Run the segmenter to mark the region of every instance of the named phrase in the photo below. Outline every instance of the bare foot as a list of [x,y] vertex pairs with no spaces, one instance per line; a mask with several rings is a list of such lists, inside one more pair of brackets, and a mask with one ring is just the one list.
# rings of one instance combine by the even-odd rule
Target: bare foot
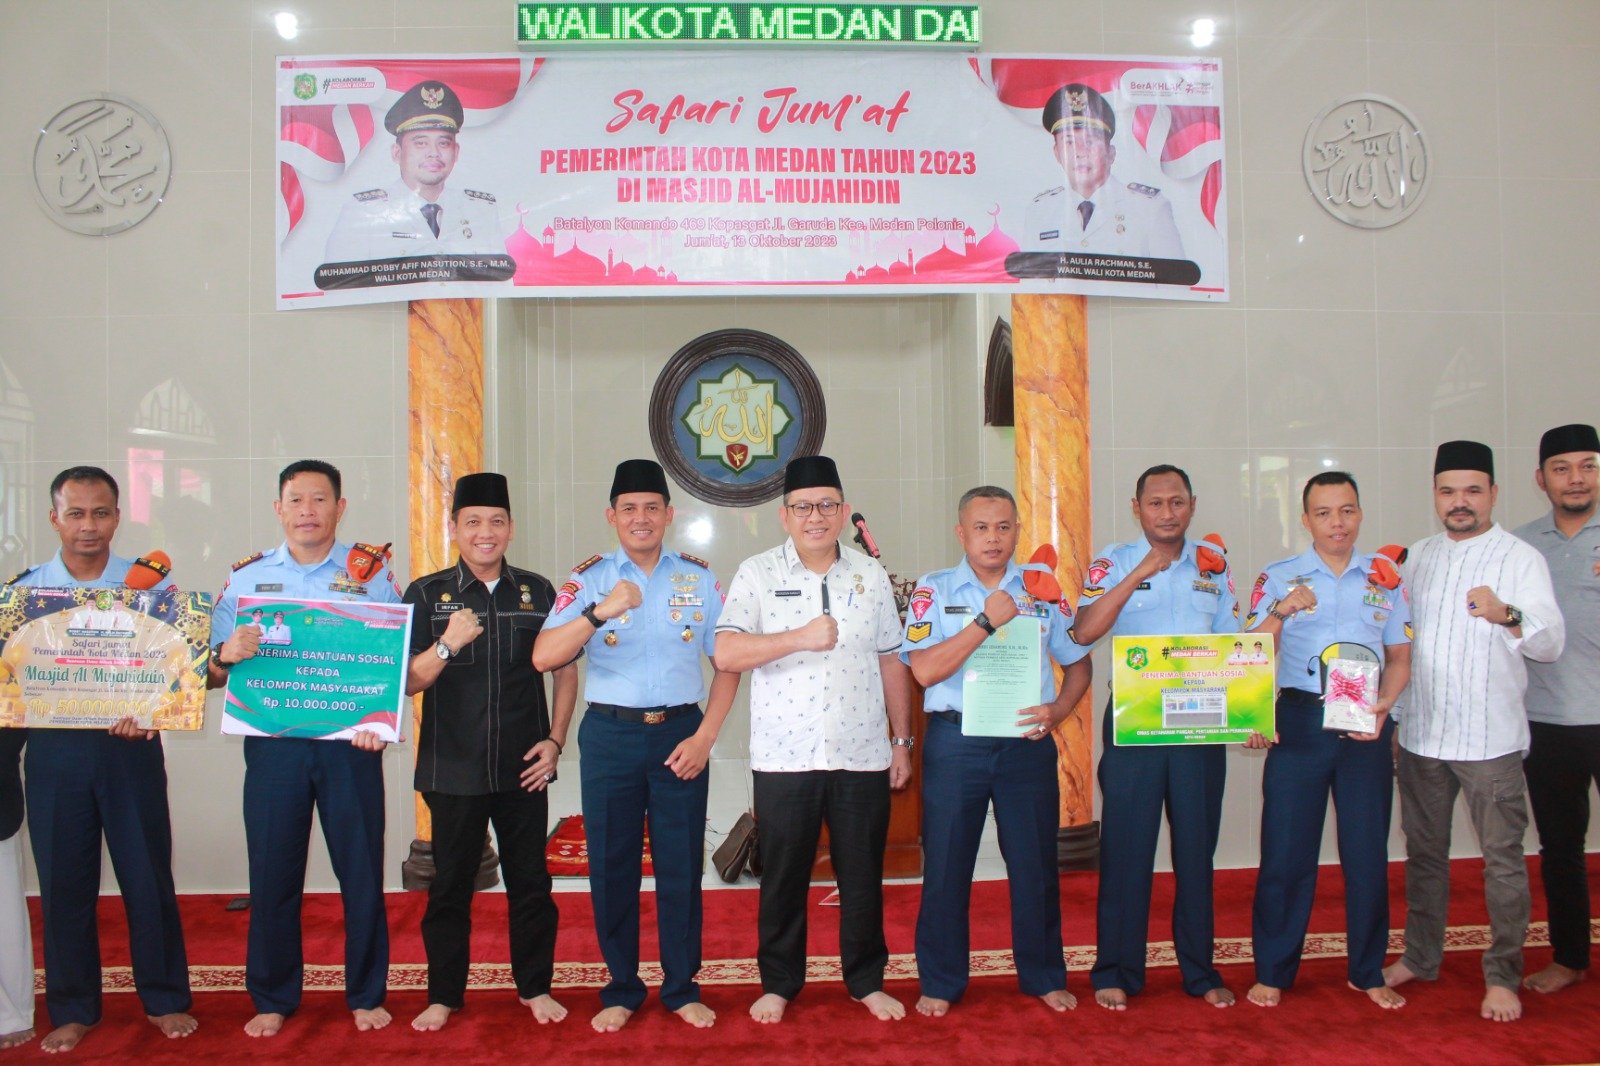
[[1352,983],[1347,981],[1347,985],[1351,990],[1364,991],[1374,1003],[1384,1009],[1399,1009],[1405,1005],[1406,1000],[1386,984],[1367,989],[1360,989]]
[[35,1036],[35,1030],[30,1028],[0,1035],[0,1051],[23,1045],[33,1040]]
[[92,1027],[79,1023],[69,1023],[55,1029],[46,1035],[41,1042],[41,1050],[47,1053],[58,1053],[73,1050]]
[[919,997],[915,1005],[916,1012],[928,1017],[943,1017],[948,1013],[952,1005],[950,1001],[924,995]]
[[534,997],[526,999],[519,998],[519,1002],[529,1007],[536,1021],[541,1025],[561,1022],[568,1016],[568,1010],[548,994],[541,994]]
[[1584,980],[1587,971],[1570,968],[1558,963],[1552,962],[1548,967],[1528,977],[1523,981],[1523,987],[1542,994],[1554,993]]
[[1225,987],[1218,987],[1205,992],[1204,1001],[1220,1009],[1230,1007],[1236,1003],[1235,995]]
[[244,1030],[250,1037],[270,1037],[276,1035],[281,1029],[286,1019],[285,1014],[265,1012],[256,1014],[244,1025]]
[[1282,994],[1281,989],[1258,982],[1247,991],[1247,1000],[1256,1005],[1264,1007],[1274,1007],[1280,1003]]
[[413,1019],[411,1025],[414,1030],[421,1032],[435,1032],[441,1030],[447,1023],[454,1009],[442,1004],[430,1003],[427,1008]]
[[716,1015],[712,1010],[699,1002],[691,1002],[677,1009],[674,1013],[695,1028],[710,1028],[715,1024]]
[[1514,990],[1498,986],[1489,986],[1480,1008],[1480,1015],[1485,1019],[1500,1022],[1508,1022],[1520,1019],[1522,1012],[1520,999]]
[[749,1009],[749,1013],[753,1020],[759,1023],[771,1024],[781,1022],[788,1002],[785,998],[772,993],[766,993],[757,999]]
[[147,1015],[147,1019],[153,1024],[167,1037],[173,1039],[187,1037],[198,1029],[198,1022],[193,1016],[183,1012],[175,1012],[159,1016],[153,1016]]
[[591,1026],[597,1033],[611,1033],[620,1031],[631,1017],[633,1011],[620,1006],[605,1007],[591,1019]]
[[381,1006],[369,1009],[357,1009],[352,1011],[356,1028],[361,1032],[374,1031],[384,1028],[392,1022],[392,1017],[386,1009]]
[[1415,979],[1417,975],[1405,964],[1403,957],[1382,970],[1385,986],[1392,988],[1397,987]]
[[1077,1004],[1076,997],[1064,989],[1054,990],[1039,997],[1048,1007],[1058,1012],[1063,1012],[1074,1009]]
[[857,1001],[863,1004],[875,1018],[881,1021],[898,1020],[904,1018],[906,1012],[903,1004],[898,1000],[880,990],[861,998]]
[[1128,1007],[1128,998],[1126,992],[1118,988],[1096,989],[1095,996],[1095,1003],[1103,1008],[1115,1011],[1126,1011]]

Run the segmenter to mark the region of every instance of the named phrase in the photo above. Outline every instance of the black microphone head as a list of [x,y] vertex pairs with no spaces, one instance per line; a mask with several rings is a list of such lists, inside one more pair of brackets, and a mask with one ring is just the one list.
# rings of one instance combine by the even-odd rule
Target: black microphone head
[[852,524],[860,525],[865,524],[865,517],[859,512],[854,512],[851,516],[851,520]]

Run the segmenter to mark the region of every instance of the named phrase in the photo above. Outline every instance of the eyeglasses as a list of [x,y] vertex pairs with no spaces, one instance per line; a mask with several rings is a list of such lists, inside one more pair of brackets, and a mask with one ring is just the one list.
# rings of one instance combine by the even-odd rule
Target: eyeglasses
[[810,516],[814,509],[823,517],[831,517],[839,512],[843,504],[843,500],[825,500],[814,503],[807,501],[784,505],[795,517],[803,519]]

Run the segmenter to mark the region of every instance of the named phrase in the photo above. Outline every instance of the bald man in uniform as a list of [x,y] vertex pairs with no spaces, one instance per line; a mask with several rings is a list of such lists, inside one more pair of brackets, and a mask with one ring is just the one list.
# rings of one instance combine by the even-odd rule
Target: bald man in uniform
[[1086,85],[1073,83],[1054,91],[1043,110],[1041,121],[1054,140],[1054,153],[1063,170],[1065,182],[1036,196],[1027,212],[1022,245],[1028,251],[1077,252],[1182,260],[1186,258],[1170,204],[1159,189],[1138,183],[1120,183],[1110,179],[1115,157],[1116,113],[1100,93]]
[[396,139],[389,152],[399,169],[399,181],[387,187],[357,191],[341,212],[327,243],[326,262],[362,261],[447,254],[505,254],[504,235],[494,195],[474,189],[451,190],[445,186],[461,153],[456,137],[463,121],[463,107],[456,92],[440,81],[424,81],[409,89],[388,111],[384,126]]

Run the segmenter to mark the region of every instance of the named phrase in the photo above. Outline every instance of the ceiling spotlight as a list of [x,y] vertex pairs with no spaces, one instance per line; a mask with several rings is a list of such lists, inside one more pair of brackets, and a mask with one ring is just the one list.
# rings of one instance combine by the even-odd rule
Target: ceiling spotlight
[[291,12],[284,11],[274,14],[273,20],[276,31],[285,40],[294,39],[299,34],[298,16]]
[[1209,47],[1215,39],[1216,23],[1214,19],[1206,18],[1201,18],[1193,21],[1191,28],[1191,42],[1194,47],[1199,48]]

